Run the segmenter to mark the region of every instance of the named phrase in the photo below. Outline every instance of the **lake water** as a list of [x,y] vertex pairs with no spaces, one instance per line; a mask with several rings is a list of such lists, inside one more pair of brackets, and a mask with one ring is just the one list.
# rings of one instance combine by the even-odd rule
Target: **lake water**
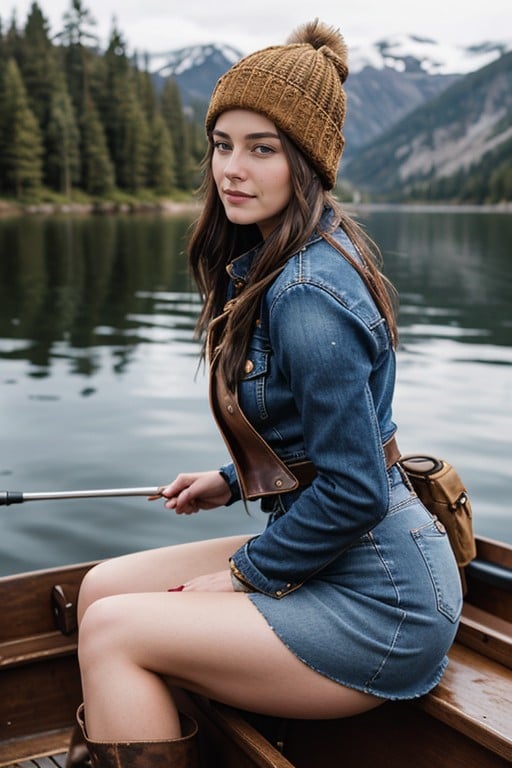
[[[206,377],[198,365],[199,346],[192,338],[198,303],[183,256],[183,241],[191,218],[147,215],[104,217],[32,217],[0,220],[0,490],[27,492],[160,485],[182,471],[215,468],[225,461],[226,451],[209,414]],[[355,215],[382,248],[386,273],[400,292],[398,375],[395,410],[402,452],[432,452],[453,462],[470,490],[476,533],[512,542],[510,509],[512,444],[512,214],[475,210],[451,211],[391,208],[355,211]],[[255,503],[248,516],[241,505],[178,518],[158,503],[135,497],[103,500],[37,501],[0,508],[0,575],[95,559],[154,546],[238,532],[258,532],[264,520]]]

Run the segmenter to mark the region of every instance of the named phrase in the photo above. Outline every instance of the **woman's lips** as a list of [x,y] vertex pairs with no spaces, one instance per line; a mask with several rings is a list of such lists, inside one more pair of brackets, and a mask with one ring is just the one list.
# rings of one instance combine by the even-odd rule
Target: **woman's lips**
[[239,191],[226,189],[223,193],[226,199],[234,203],[241,203],[247,200],[251,200],[254,196],[244,193]]

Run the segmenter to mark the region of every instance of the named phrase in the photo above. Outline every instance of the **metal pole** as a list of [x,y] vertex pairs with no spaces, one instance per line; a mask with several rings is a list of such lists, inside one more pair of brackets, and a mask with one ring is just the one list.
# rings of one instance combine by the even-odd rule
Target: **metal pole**
[[142,487],[107,489],[66,491],[48,492],[36,492],[28,493],[16,491],[0,491],[0,506],[8,505],[30,501],[47,500],[78,499],[133,496],[152,496],[157,497],[161,495],[162,486],[158,487]]

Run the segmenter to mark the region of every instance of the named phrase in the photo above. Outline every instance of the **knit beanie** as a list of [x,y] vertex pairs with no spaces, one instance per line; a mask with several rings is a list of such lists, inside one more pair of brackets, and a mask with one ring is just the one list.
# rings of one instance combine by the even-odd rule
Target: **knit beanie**
[[229,109],[248,109],[265,115],[294,142],[316,171],[326,189],[334,187],[344,143],[342,129],[345,117],[346,99],[343,85],[348,75],[347,48],[339,31],[316,20],[300,27],[289,37],[285,45],[269,47],[251,54],[236,63],[219,79],[212,95],[206,118],[206,131],[211,132],[219,115]]

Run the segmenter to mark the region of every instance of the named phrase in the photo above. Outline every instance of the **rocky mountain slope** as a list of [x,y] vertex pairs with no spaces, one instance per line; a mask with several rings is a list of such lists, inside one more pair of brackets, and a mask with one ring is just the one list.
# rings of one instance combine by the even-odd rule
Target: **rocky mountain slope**
[[[350,75],[346,85],[348,104],[345,128],[346,148],[342,163],[342,176],[353,187],[369,194],[384,197],[424,194],[426,188],[441,190],[445,180],[461,174],[461,183],[476,170],[489,178],[495,170],[512,161],[512,43],[484,43],[470,47],[450,46],[428,39],[409,36],[397,36],[350,50]],[[201,120],[216,81],[243,53],[230,47],[211,44],[150,56],[150,66],[158,88],[168,76],[176,80],[185,106]]]

